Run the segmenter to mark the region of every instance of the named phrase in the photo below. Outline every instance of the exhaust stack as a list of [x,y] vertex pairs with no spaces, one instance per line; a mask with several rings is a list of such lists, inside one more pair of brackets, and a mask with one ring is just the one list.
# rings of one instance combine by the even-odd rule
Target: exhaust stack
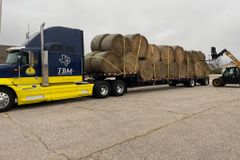
[[49,70],[48,66],[49,68],[48,63],[48,51],[44,50],[44,29],[45,23],[44,23],[40,26],[41,42],[41,52],[42,68],[42,86],[45,87],[49,86]]

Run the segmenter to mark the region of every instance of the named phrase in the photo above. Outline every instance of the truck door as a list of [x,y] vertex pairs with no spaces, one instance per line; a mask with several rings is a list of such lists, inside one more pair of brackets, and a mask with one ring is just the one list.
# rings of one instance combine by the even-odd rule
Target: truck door
[[39,65],[38,62],[39,60],[34,53],[30,52],[22,52],[20,53],[21,57],[19,64],[18,71],[19,69],[19,77],[15,78],[14,80],[14,84],[19,85],[30,85],[39,84],[41,83],[41,79],[39,77],[39,69],[37,65]]
[[236,79],[237,83],[239,83],[240,85],[240,69],[238,68],[236,68]]
[[233,67],[231,68],[227,68],[224,73],[222,78],[223,78],[224,83],[227,84],[238,84],[239,82],[239,72],[238,68]]

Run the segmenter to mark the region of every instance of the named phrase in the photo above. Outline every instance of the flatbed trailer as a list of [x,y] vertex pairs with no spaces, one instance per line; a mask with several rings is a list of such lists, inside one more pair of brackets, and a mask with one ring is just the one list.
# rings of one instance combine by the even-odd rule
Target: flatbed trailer
[[[209,84],[209,77],[200,77],[192,76],[194,77],[176,78],[155,78],[144,80],[141,79],[139,75],[135,72],[131,73],[102,73],[86,74],[88,78],[87,79],[88,82],[93,83],[97,83],[98,81],[102,83],[106,83],[107,81],[109,87],[108,90],[110,91],[108,95],[107,93],[106,96],[112,95],[115,96],[121,96],[125,94],[123,93],[126,93],[128,88],[132,88],[146,86],[162,85],[177,86],[178,84],[182,84],[187,87],[193,87],[198,84],[205,86]],[[94,93],[96,92],[94,90],[92,94],[99,98],[105,98],[105,96],[100,96]],[[118,90],[116,86],[118,86]]]

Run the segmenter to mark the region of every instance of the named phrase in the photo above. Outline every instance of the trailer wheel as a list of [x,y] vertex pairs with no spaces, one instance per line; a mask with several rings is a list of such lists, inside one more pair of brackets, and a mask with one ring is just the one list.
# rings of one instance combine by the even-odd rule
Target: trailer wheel
[[93,96],[96,98],[104,98],[108,97],[111,91],[111,87],[109,83],[106,81],[96,81],[94,85],[93,92]]
[[190,79],[186,84],[186,86],[190,87],[194,87],[195,85],[195,80],[194,79]]
[[112,90],[111,94],[114,96],[123,96],[126,92],[126,85],[124,81],[120,80],[115,80],[117,81],[113,81],[112,86]]
[[223,86],[225,85],[223,84],[221,79],[219,78],[215,78],[217,79],[214,79],[212,83],[214,87],[218,87]]
[[0,112],[4,112],[10,110],[14,105],[15,101],[15,97],[11,90],[10,90],[7,88],[0,88]]
[[207,78],[203,80],[202,79],[201,85],[207,86],[208,84],[209,86],[209,79]]

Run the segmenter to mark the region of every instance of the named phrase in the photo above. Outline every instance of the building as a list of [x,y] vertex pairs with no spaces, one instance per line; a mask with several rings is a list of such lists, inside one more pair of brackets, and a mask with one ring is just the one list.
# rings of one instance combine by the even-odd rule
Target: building
[[5,63],[7,55],[6,49],[11,47],[13,46],[5,45],[0,45],[0,64]]

